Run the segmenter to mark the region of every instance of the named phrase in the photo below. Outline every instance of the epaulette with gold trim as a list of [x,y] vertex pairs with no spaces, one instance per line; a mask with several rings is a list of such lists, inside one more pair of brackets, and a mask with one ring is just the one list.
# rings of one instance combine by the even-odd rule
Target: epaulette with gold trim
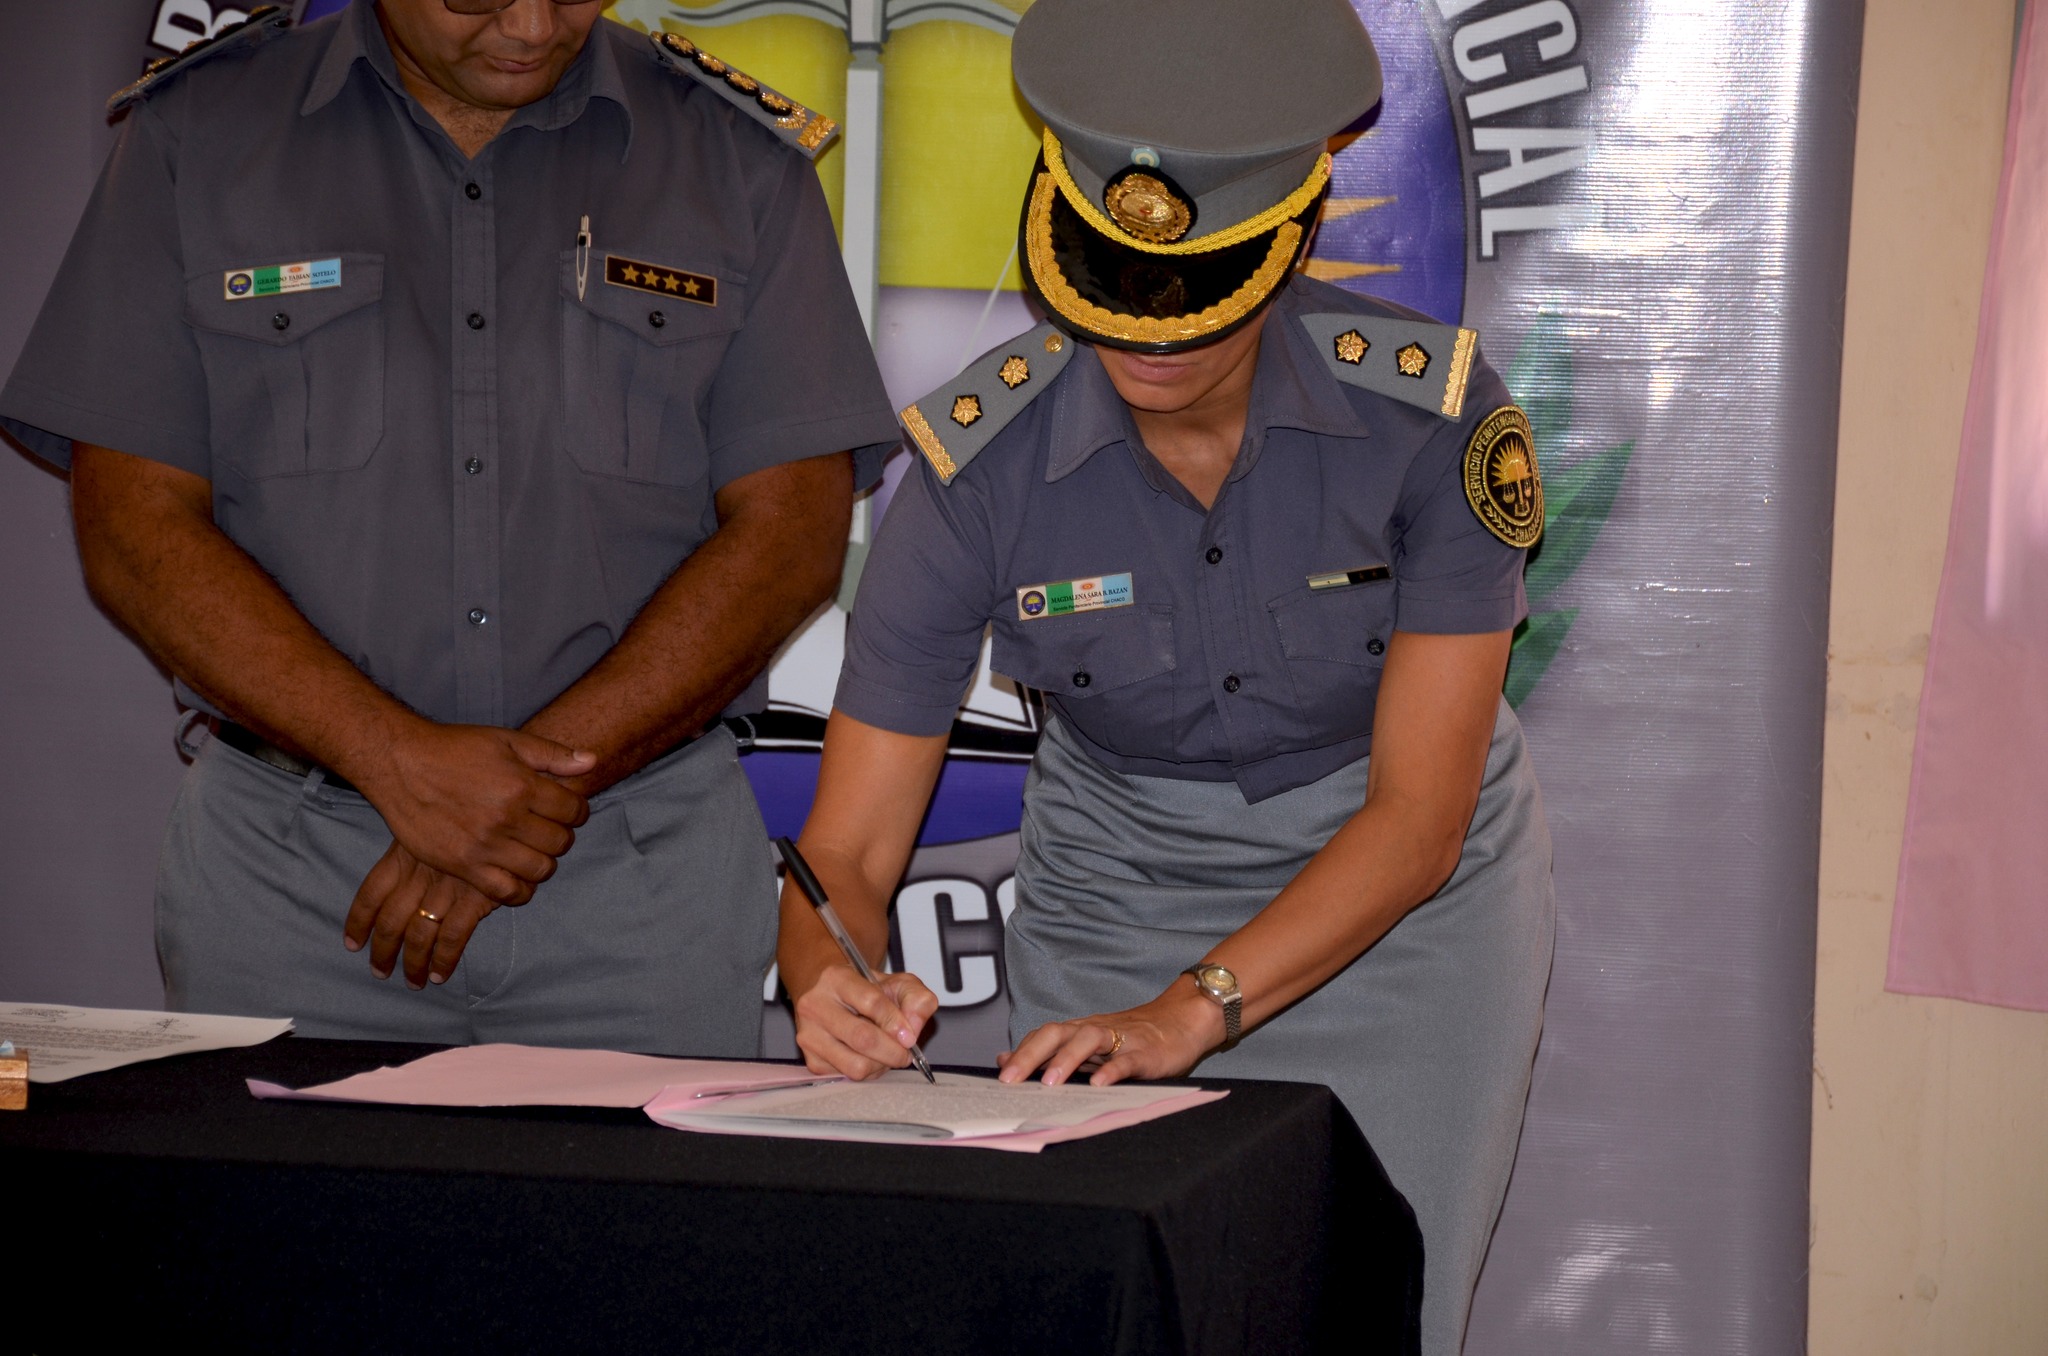
[[814,159],[839,131],[836,120],[809,109],[718,58],[681,35],[664,31],[649,35],[658,59],[670,69],[690,76],[769,129],[808,158]]
[[988,351],[948,383],[901,411],[899,417],[909,436],[944,484],[949,484],[997,434],[1047,388],[1072,357],[1074,342],[1048,322]]
[[1475,330],[1404,318],[1338,312],[1305,314],[1298,318],[1334,376],[1346,383],[1435,412],[1447,419],[1460,419],[1478,340]]
[[192,42],[176,55],[157,58],[147,64],[141,77],[112,95],[106,105],[109,116],[141,101],[184,71],[223,52],[257,44],[292,26],[292,20],[285,8],[275,5],[264,5],[251,10],[245,19],[224,26],[212,36]]

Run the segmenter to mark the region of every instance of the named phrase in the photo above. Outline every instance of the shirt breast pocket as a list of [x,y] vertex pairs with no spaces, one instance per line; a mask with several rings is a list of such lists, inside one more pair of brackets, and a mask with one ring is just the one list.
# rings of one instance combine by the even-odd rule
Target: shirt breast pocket
[[1324,589],[1296,588],[1267,604],[1296,700],[1282,722],[1295,725],[1286,738],[1320,746],[1369,733],[1380,677],[1395,618],[1395,585],[1390,579]]
[[1062,711],[1099,745],[1127,756],[1173,758],[1175,719],[1171,674],[1177,666],[1173,607],[1162,605],[1121,607],[1023,621],[1002,619],[994,627],[991,660],[992,669],[1058,699]]
[[370,460],[384,434],[386,340],[382,299],[384,268],[381,254],[340,254],[339,285],[263,296],[228,296],[222,270],[210,270],[187,279],[185,319],[196,340],[207,382],[213,455],[252,479],[296,474],[356,471]]
[[[576,285],[576,250],[563,255],[562,324],[563,433],[571,460],[584,472],[645,483],[680,486],[709,481],[710,463],[706,418],[712,382],[745,312],[745,282],[727,275],[677,274],[675,292],[657,292],[605,282],[605,256],[591,254],[582,297]],[[686,285],[698,288],[697,299],[683,292]]]

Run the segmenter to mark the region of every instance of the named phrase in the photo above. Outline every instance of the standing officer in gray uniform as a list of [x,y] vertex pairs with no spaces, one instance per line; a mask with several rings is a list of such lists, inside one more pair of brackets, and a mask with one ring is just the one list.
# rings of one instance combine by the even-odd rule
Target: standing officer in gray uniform
[[[1231,1074],[1325,1082],[1336,1090],[1415,1209],[1426,1249],[1422,1349],[1455,1353],[1514,1156],[1539,1032],[1554,931],[1549,839],[1520,727],[1500,696],[1512,629],[1525,612],[1521,566],[1543,523],[1529,424],[1477,349],[1476,334],[1299,275],[1330,175],[1326,142],[1379,100],[1375,50],[1347,0],[1037,0],[1014,35],[1015,79],[1047,128],[1022,215],[1020,258],[1050,322],[997,348],[901,416],[925,463],[892,502],[863,575],[803,850],[856,934],[880,958],[889,896],[910,851],[986,627],[993,625],[993,669],[1045,693],[1049,717],[1028,784],[1006,961],[1016,1047],[1000,1059],[1003,1080]],[[901,1064],[937,1001],[914,975],[868,985],[844,964],[802,900],[785,893],[780,958],[809,1064],[862,1078]]]
[[158,944],[173,1009],[292,1015],[312,1035],[611,1046],[674,1053],[754,1054],[774,929],[771,854],[721,711],[759,710],[771,652],[835,588],[852,498],[897,438],[810,161],[834,125],[679,38],[656,41],[600,19],[596,0],[360,0],[338,17],[298,29],[273,10],[159,68],[114,99],[127,121],[0,406],[8,430],[70,470],[80,551],[94,596],[171,671],[214,728],[177,797],[159,868]]

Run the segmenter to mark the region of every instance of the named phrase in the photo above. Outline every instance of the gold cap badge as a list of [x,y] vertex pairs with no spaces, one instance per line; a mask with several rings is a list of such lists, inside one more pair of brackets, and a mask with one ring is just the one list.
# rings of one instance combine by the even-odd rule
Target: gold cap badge
[[1136,168],[1119,175],[1104,188],[1104,204],[1115,223],[1136,239],[1158,244],[1170,243],[1185,237],[1194,222],[1193,205],[1161,175]]

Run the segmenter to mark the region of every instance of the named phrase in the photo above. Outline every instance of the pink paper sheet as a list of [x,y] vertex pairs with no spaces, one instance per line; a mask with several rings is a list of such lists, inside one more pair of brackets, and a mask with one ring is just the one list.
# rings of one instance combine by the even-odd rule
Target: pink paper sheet
[[686,1099],[701,1093],[749,1090],[816,1081],[818,1077],[795,1065],[666,1058],[601,1050],[543,1048],[511,1044],[487,1044],[438,1052],[398,1066],[389,1066],[322,1085],[296,1090],[252,1078],[246,1082],[257,1098],[355,1102],[446,1107],[551,1106],[638,1108],[669,1088]]
[[[1039,1131],[1016,1132],[970,1138],[911,1140],[903,1143],[919,1146],[967,1147],[1029,1153],[1039,1153],[1046,1145],[1092,1137],[1223,1099],[1229,1094],[1224,1090],[1190,1089],[1183,1095],[1140,1107],[1106,1113],[1079,1125]],[[687,1107],[691,1099],[687,1089],[669,1088],[643,1108],[658,1124],[661,1110]],[[665,1127],[696,1133],[727,1134],[757,1133],[741,1127],[713,1128],[703,1125]],[[801,1138],[855,1143],[855,1137],[834,1132],[822,1126]]]
[[2048,228],[2048,12],[2029,6],[2011,89],[2004,169],[1983,292],[1974,368],[1963,430],[1947,552],[1926,670],[1894,912],[1887,989],[2048,1012],[2048,908],[2037,838],[2047,820],[2048,680]]

